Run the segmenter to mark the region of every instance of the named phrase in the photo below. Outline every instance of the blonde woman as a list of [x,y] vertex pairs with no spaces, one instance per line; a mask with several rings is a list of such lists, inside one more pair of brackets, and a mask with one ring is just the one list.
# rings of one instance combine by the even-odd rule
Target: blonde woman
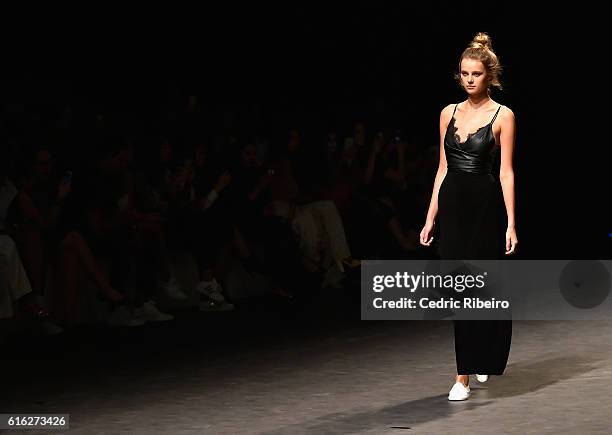
[[[425,224],[420,234],[420,243],[425,246],[431,246],[436,220],[439,225],[439,253],[441,259],[470,260],[499,259],[514,253],[518,242],[515,225],[515,208],[514,175],[512,160],[515,143],[515,119],[513,111],[491,99],[491,87],[502,88],[499,79],[501,67],[487,34],[478,33],[460,57],[457,79],[467,95],[466,101],[446,106],[440,114],[440,161]],[[508,359],[512,332],[512,320],[464,320],[454,322],[455,347],[457,370],[454,384],[449,393],[448,400],[465,400],[470,396],[469,375],[474,373],[480,382],[485,382],[489,375],[503,375]],[[506,215],[506,230],[497,213],[505,207]],[[500,159],[498,177],[493,172],[498,155]]]

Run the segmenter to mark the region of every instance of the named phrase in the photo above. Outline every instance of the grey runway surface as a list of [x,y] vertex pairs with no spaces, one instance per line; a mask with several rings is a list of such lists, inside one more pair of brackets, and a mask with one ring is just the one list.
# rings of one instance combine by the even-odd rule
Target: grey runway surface
[[[452,323],[448,321],[365,322],[354,319],[286,331],[279,322],[246,334],[221,332],[226,323],[178,323],[113,332],[100,346],[100,337],[88,332],[58,342],[55,349],[41,347],[38,361],[35,349],[29,349],[27,361],[14,354],[3,374],[6,381],[0,412],[70,413],[71,433],[86,434],[342,434],[539,433],[610,433],[612,418],[609,396],[612,385],[612,321],[515,321],[509,363],[505,375],[480,385],[472,376],[472,397],[464,402],[447,402],[455,368]],[[254,318],[238,324],[247,329]]]

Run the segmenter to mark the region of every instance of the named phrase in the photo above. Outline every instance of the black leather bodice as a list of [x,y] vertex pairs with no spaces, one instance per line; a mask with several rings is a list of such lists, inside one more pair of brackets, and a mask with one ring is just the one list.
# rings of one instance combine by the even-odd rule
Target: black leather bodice
[[466,172],[476,174],[491,174],[496,155],[498,149],[492,127],[501,107],[499,107],[490,123],[480,128],[475,132],[469,134],[465,142],[460,142],[460,139],[456,133],[457,129],[454,125],[456,120],[454,116],[457,106],[456,104],[452,118],[448,125],[444,141],[444,146],[447,163],[447,170],[453,172]]

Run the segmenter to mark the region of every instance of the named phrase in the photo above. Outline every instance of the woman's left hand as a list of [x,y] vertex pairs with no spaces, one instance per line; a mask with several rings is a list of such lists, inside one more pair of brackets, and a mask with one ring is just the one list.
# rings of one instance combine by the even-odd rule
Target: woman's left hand
[[515,253],[517,244],[518,244],[518,241],[515,228],[508,228],[506,232],[506,249],[505,254],[508,255]]

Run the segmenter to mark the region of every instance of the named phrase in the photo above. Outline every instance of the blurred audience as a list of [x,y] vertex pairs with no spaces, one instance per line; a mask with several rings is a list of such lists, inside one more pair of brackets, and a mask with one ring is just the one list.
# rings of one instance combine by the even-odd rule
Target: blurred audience
[[[83,321],[79,307],[91,281],[97,301],[108,306],[110,326],[140,326],[148,322],[173,320],[173,307],[190,303],[189,295],[198,295],[200,311],[234,310],[236,302],[226,290],[231,267],[242,267],[251,278],[263,277],[272,295],[291,299],[320,288],[349,290],[346,277],[360,267],[360,258],[413,258],[419,256],[416,228],[427,205],[438,156],[437,147],[422,149],[414,138],[406,138],[400,129],[374,129],[362,118],[347,125],[345,137],[340,123],[320,132],[314,125],[283,129],[282,123],[266,119],[260,106],[242,119],[234,108],[227,106],[216,111],[194,94],[178,98],[120,116],[102,105],[81,106],[77,103],[60,103],[45,122],[45,114],[28,112],[28,105],[4,113],[0,127],[3,149],[0,183],[0,317],[12,317],[19,312],[46,323],[48,331],[62,329],[52,322],[44,300],[50,294],[60,294],[61,308],[55,315],[65,326]],[[181,288],[173,262],[179,253],[190,255],[195,259],[197,282],[193,288]]]

